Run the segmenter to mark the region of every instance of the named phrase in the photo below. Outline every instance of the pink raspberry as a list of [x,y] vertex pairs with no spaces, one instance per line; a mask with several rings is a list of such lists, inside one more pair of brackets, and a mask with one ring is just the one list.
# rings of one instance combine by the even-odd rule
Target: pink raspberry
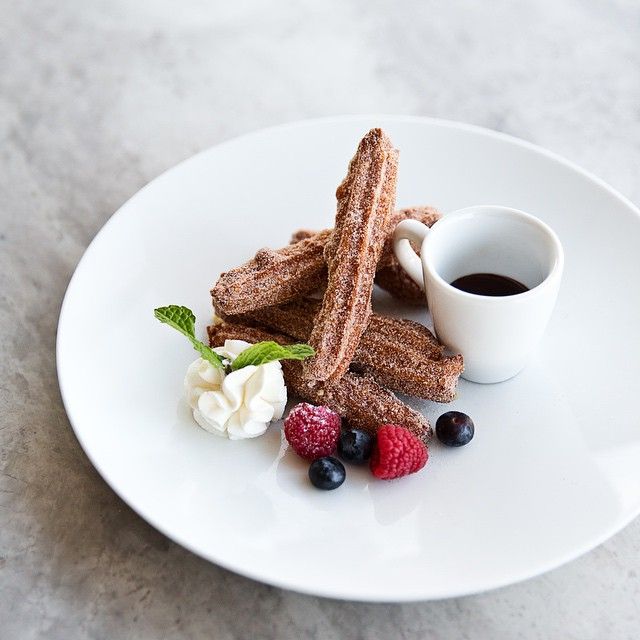
[[418,438],[406,429],[397,425],[383,425],[376,431],[376,444],[370,460],[370,468],[376,478],[388,480],[415,473],[424,467],[428,459],[428,449]]
[[341,427],[341,417],[326,406],[316,406],[306,403],[300,403],[291,410],[284,423],[284,432],[287,440],[297,454],[306,459],[312,460],[332,454],[336,449]]

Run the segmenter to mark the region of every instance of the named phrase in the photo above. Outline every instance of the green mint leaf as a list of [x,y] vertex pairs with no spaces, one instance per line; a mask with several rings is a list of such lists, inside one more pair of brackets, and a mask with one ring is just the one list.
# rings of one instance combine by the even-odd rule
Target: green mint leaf
[[181,332],[184,335],[188,337],[195,337],[195,316],[189,308],[183,306],[171,305],[170,306],[158,308],[154,310],[154,315],[157,319]]
[[195,316],[189,308],[183,306],[171,305],[170,306],[158,308],[154,310],[154,316],[159,320],[175,329],[187,337],[201,357],[213,365],[218,368],[224,368],[223,359],[209,347],[200,341],[195,336]]
[[236,357],[231,366],[232,370],[235,371],[249,365],[253,365],[258,366],[272,361],[289,359],[298,360],[302,360],[315,354],[314,348],[306,344],[280,345],[272,341],[265,341],[254,344],[243,351]]

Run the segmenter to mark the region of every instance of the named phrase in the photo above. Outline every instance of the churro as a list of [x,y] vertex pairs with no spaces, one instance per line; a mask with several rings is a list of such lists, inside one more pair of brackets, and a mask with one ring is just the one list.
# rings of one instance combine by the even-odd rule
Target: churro
[[426,306],[427,304],[425,293],[411,278],[398,262],[394,260],[394,263],[379,270],[376,275],[375,282],[380,288],[384,290],[396,299],[416,307]]
[[[393,231],[399,222],[405,219],[412,219],[417,220],[430,227],[440,219],[441,215],[435,208],[422,206],[402,209],[398,212],[401,216],[394,216],[391,233],[385,245],[384,254],[387,258],[385,262],[377,272],[375,280],[376,284],[394,297],[415,306],[426,306],[426,297],[424,291],[409,276],[399,263],[393,251]],[[413,247],[416,252],[420,255],[420,247]]]
[[[351,370],[369,374],[380,384],[396,392],[438,402],[450,402],[455,396],[458,379],[464,368],[462,355],[450,356],[444,355],[444,347],[426,327],[410,320],[393,318],[373,313],[363,334],[350,366]],[[320,307],[320,300],[302,298],[280,306],[260,309],[238,317],[226,317],[232,321],[237,321],[254,326],[258,325],[291,336],[297,340],[306,341],[311,333],[315,316]]]
[[[442,216],[435,208],[427,206],[420,206],[401,209],[394,212],[391,217],[389,224],[389,234],[378,265],[378,269],[375,278],[375,283],[395,298],[416,306],[426,306],[426,297],[421,288],[411,279],[398,262],[393,252],[392,243],[393,231],[399,222],[406,219],[412,219],[417,220],[430,227]],[[295,243],[313,237],[320,232],[304,229],[299,229],[292,234],[290,242]],[[414,246],[414,250],[419,254],[419,248]]]
[[222,274],[211,292],[215,308],[223,313],[232,314],[242,313],[258,308],[282,303],[320,288],[326,282],[327,274],[323,253],[327,241],[332,231],[327,230],[294,244],[277,250],[261,249],[253,259],[243,265]]
[[376,268],[387,237],[386,228],[394,206],[395,197],[398,153],[382,129],[372,129],[361,141],[348,169],[347,175],[336,191],[337,209],[334,231],[325,245],[324,255],[328,268],[328,283],[321,307],[315,318],[309,342],[316,350],[316,355],[303,363],[304,376],[311,380],[336,380],[346,372],[371,315],[371,295]]
[[[324,248],[333,230],[329,229],[319,232],[304,230],[297,231],[291,238],[291,243],[297,243],[295,250],[288,246],[275,250],[262,249],[249,262],[221,274],[211,293],[215,308],[222,313],[239,314],[263,307],[284,303],[302,295],[307,295],[322,288],[326,284],[327,276]],[[439,212],[430,206],[404,208],[394,212],[390,218],[386,230],[387,238],[378,266],[378,273],[382,272],[380,285],[397,298],[412,302],[411,285],[394,287],[390,282],[393,276],[385,273],[388,267],[393,272],[402,270],[393,253],[391,240],[395,227],[401,220],[409,218],[418,220],[430,227],[440,216]]]
[[[292,360],[281,361],[286,385],[289,391],[302,399],[315,404],[328,406],[348,421],[349,425],[375,432],[381,425],[390,423],[402,426],[426,442],[432,436],[432,428],[427,419],[397,398],[393,393],[382,387],[370,377],[348,372],[336,381],[309,381],[303,378],[302,363]],[[220,346],[228,339],[244,340],[251,343],[267,340],[272,340],[284,344],[294,342],[292,337],[273,333],[235,323],[221,322],[208,327],[209,341],[211,346]]]

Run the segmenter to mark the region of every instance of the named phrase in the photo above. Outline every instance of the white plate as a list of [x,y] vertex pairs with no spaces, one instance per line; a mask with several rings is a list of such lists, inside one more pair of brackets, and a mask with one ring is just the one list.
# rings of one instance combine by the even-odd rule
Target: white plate
[[[57,350],[60,386],[70,421],[87,455],[111,487],[145,519],[175,541],[207,559],[245,575],[285,588],[332,597],[377,601],[406,601],[462,595],[504,585],[541,573],[586,552],[622,528],[640,511],[640,339],[640,259],[640,220],[638,209],[602,182],[555,155],[517,139],[475,127],[427,119],[384,116],[328,119],[263,130],[222,144],[181,163],[142,189],[111,218],[86,251],[68,288],[59,323]],[[263,246],[283,246],[295,228],[331,226],[335,192],[359,139],[370,126],[384,126],[401,152],[397,205],[432,204],[446,211],[481,203],[501,204],[531,212],[554,227],[566,250],[566,271],[558,305],[541,349],[523,374],[503,384],[483,386],[461,381],[458,400],[448,406],[415,402],[432,420],[449,407],[465,411],[476,421],[476,437],[470,445],[456,451],[433,444],[427,468],[417,475],[389,483],[374,480],[366,470],[349,470],[346,484],[335,492],[319,492],[308,485],[307,466],[281,444],[279,424],[254,441],[229,442],[197,428],[181,398],[183,375],[194,354],[186,340],[153,318],[152,308],[174,302],[194,309],[201,334],[211,314],[209,291],[219,272],[242,262]],[[383,294],[375,302],[383,310],[428,321],[426,317],[398,306]]]

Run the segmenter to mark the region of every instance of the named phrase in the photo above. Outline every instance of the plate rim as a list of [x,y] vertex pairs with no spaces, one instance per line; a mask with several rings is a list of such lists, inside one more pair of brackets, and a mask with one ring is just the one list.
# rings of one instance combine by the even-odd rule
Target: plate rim
[[523,571],[517,575],[492,581],[483,588],[462,589],[430,595],[416,592],[405,593],[396,598],[383,595],[382,591],[372,591],[363,596],[339,586],[333,589],[317,588],[272,576],[266,571],[255,571],[250,568],[238,567],[206,551],[198,549],[182,536],[169,531],[142,507],[132,503],[109,477],[109,472],[100,465],[84,439],[73,415],[69,390],[65,391],[64,359],[60,337],[64,330],[64,321],[70,302],[73,286],[84,263],[105,231],[122,213],[135,198],[169,173],[207,153],[252,137],[322,124],[362,121],[369,124],[376,120],[412,123],[465,131],[510,143],[542,156],[577,173],[603,190],[640,218],[640,209],[632,201],[602,179],[562,155],[516,136],[473,124],[435,117],[391,114],[351,114],[297,120],[256,129],[227,138],[184,159],[161,172],[130,196],[103,224],[86,248],[75,266],[64,293],[57,322],[55,353],[57,379],[64,408],[73,432],[84,453],[103,480],[129,508],[169,539],[196,555],[229,571],[265,584],[307,595],[357,602],[390,603],[433,601],[484,593],[527,580],[567,564],[594,549],[619,532],[640,515],[640,503],[630,514],[615,521],[599,536],[581,545],[559,560],[553,559],[532,571]]

